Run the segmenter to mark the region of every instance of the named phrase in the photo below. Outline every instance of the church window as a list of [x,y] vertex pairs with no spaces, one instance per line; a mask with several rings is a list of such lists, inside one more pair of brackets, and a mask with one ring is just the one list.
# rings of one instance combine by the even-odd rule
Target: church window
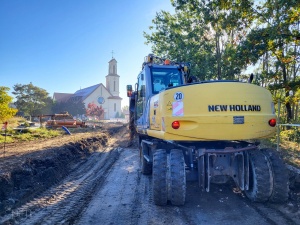
[[117,73],[115,71],[115,65],[113,65],[113,74]]
[[114,91],[116,91],[116,81],[114,81]]
[[114,112],[116,112],[116,103],[114,103]]
[[103,97],[100,97],[97,99],[99,104],[104,104],[105,101]]

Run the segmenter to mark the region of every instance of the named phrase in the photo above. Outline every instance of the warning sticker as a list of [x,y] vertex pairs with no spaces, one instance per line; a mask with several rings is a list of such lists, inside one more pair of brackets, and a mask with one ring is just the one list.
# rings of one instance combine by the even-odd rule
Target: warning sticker
[[175,101],[177,102],[173,102],[172,107],[173,111],[172,112],[172,116],[184,116],[183,103],[182,101]]
[[167,104],[167,110],[170,111],[172,110],[172,104],[170,100]]
[[173,97],[174,97],[174,100],[177,101],[182,101],[184,98],[184,94],[181,92],[176,92]]

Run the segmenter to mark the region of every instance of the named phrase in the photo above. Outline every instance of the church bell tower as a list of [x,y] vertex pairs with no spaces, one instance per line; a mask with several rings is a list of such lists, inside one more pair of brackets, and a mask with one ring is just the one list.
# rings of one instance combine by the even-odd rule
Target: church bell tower
[[108,74],[106,77],[106,87],[110,93],[114,96],[119,96],[119,77],[120,77],[117,73],[117,62],[113,57],[109,62]]

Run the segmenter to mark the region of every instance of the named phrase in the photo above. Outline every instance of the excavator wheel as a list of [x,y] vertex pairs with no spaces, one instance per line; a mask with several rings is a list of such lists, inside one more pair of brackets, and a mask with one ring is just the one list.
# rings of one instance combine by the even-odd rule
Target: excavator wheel
[[263,154],[268,158],[270,164],[272,169],[273,183],[273,188],[272,193],[269,199],[270,202],[279,203],[285,202],[288,200],[289,188],[289,177],[287,168],[279,155],[275,150],[271,149],[262,149]]
[[184,156],[182,150],[174,149],[172,149],[170,153],[170,198],[172,204],[177,206],[184,205],[185,201],[186,191],[186,180],[185,165]]
[[155,204],[158,205],[162,206],[167,204],[168,196],[167,174],[167,153],[165,149],[158,149],[154,152],[153,156],[152,179],[153,185],[152,183],[153,189],[153,199]]
[[272,179],[272,175],[271,166],[268,159],[267,158],[261,151],[257,150],[253,151],[249,151],[249,189],[244,191],[246,195],[251,201],[256,202],[267,202],[272,193],[272,186],[273,184]]
[[148,153],[148,149],[147,149],[148,147],[146,143],[142,142],[141,141],[140,148],[140,165],[141,173],[145,175],[150,175],[152,172],[152,164],[147,162],[148,161],[144,158],[144,154],[147,153]]

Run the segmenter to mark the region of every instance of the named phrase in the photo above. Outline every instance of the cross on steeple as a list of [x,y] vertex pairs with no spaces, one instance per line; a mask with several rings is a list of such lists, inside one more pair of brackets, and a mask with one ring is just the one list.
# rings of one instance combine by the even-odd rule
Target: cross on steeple
[[112,59],[113,57],[114,51],[112,50],[111,54],[112,52]]

